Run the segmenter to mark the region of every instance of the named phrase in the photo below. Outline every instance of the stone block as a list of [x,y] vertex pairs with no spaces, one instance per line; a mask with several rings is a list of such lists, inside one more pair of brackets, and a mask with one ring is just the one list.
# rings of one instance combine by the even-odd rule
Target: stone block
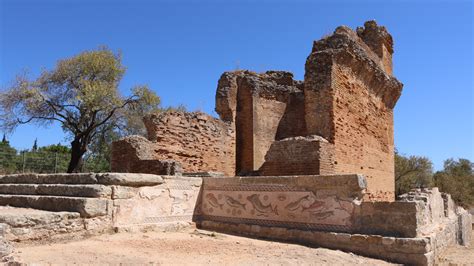
[[91,198],[68,197],[54,196],[14,195],[4,195],[0,195],[0,205],[7,205],[16,207],[29,208],[52,211],[63,211],[76,212],[80,213],[82,217],[89,217],[102,216],[107,214],[107,199]]
[[77,173],[67,174],[63,173],[59,174],[41,174],[30,173],[26,174],[18,174],[6,175],[0,176],[0,184],[98,184],[95,174],[91,173]]
[[139,160],[131,164],[130,169],[126,170],[129,172],[136,173],[144,173],[160,175],[181,175],[183,171],[182,167],[180,163],[174,160],[158,160],[152,159],[154,160]]
[[158,185],[164,183],[163,178],[158,175],[149,174],[129,173],[100,173],[96,174],[97,182],[101,184],[108,185],[115,185],[136,187],[141,186],[151,186]]
[[458,244],[466,246],[469,246],[471,241],[472,231],[472,218],[471,214],[467,211],[460,207],[458,207],[456,211],[458,216],[458,230],[456,233],[458,240]]
[[111,194],[111,188],[103,185],[91,184],[0,184],[0,194],[7,194],[30,195],[53,195],[60,196],[83,197],[97,197],[110,198]]

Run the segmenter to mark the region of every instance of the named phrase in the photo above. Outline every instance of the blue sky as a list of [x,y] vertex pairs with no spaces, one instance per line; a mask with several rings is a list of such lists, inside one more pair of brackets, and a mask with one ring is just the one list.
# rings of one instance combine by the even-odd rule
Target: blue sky
[[[461,157],[474,161],[473,28],[473,4],[469,1],[328,1],[189,1],[142,1],[138,0],[118,1],[0,0],[0,88],[6,88],[20,71],[27,68],[34,78],[42,68],[52,68],[58,59],[74,55],[84,50],[106,45],[123,53],[123,62],[128,68],[120,88],[125,95],[134,84],[147,84],[161,96],[164,106],[184,104],[191,110],[200,110],[214,114],[214,96],[218,78],[224,70],[249,69],[259,72],[269,70],[287,70],[293,72],[297,79],[303,79],[305,61],[311,49],[312,42],[331,32],[339,25],[346,25],[352,28],[363,25],[364,21],[372,19],[387,27],[395,40],[394,74],[404,85],[403,93],[395,109],[395,145],[401,153],[409,155],[424,155],[432,159],[436,169],[440,169],[444,159]],[[18,148],[30,148],[36,137],[40,146],[67,141],[59,126],[44,128],[21,126],[9,138],[12,145]]]

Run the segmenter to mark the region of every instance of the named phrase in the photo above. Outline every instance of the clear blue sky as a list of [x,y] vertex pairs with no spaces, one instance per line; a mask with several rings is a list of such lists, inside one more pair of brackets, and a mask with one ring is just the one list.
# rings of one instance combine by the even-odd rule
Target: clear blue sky
[[[222,72],[239,68],[257,71],[276,70],[291,70],[297,79],[303,79],[305,61],[311,49],[312,41],[332,32],[339,24],[355,28],[371,18],[388,28],[395,40],[394,75],[405,85],[402,96],[395,109],[395,143],[400,152],[409,155],[424,155],[432,159],[436,169],[440,169],[444,159],[462,157],[474,161],[473,70],[473,5],[471,1],[345,1],[199,1],[142,1],[138,0],[118,1],[0,0],[0,87],[5,88],[19,71],[28,68],[34,76],[43,68],[51,68],[58,59],[71,56],[84,50],[106,45],[123,53],[123,60],[128,69],[120,87],[124,94],[135,84],[149,84],[161,97],[164,105],[184,104],[191,110],[197,109],[214,114],[214,96],[218,78]],[[67,141],[58,125],[44,130],[29,125],[17,129],[10,137],[11,144],[18,148],[30,148],[37,137],[40,146]]]

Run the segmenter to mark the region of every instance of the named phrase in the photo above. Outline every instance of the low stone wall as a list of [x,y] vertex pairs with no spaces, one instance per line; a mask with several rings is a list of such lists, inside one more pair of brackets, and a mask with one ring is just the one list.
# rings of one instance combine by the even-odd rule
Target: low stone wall
[[137,188],[123,187],[115,187],[115,193],[113,199],[113,209],[112,213],[113,219],[113,225],[116,230],[134,230],[149,227],[167,227],[186,226],[193,222],[193,217],[195,214],[196,203],[198,202],[202,180],[195,177],[174,177],[168,176],[164,178],[165,183],[155,186],[146,186]]
[[202,200],[199,210],[198,225],[207,229],[302,243],[340,249],[400,263],[417,264],[433,264],[437,256],[447,247],[454,244],[469,245],[471,230],[471,216],[462,208],[456,207],[448,195],[440,193],[437,189],[414,191],[402,197],[403,201],[391,202],[363,202],[366,185],[365,177],[358,175],[334,175],[330,176],[253,177],[217,178],[208,177],[203,178]]
[[0,176],[0,206],[0,222],[5,224],[6,238],[11,241],[30,241],[68,238],[74,236],[97,234],[105,232],[139,230],[147,228],[175,229],[182,226],[189,226],[193,221],[195,206],[198,201],[202,179],[198,177],[172,176],[162,176],[146,174],[135,174],[113,173],[97,174],[31,174]]
[[439,254],[449,246],[456,244],[466,245],[470,243],[471,229],[471,215],[465,210],[455,205],[449,195],[441,193],[436,189],[416,190],[402,196],[402,200],[395,202],[362,202],[367,187],[365,177],[358,175],[240,177],[224,177],[215,173],[207,173],[207,177],[177,176],[163,176],[143,174],[106,173],[102,174],[31,174],[0,176],[0,205],[13,205],[0,207],[0,255],[5,255],[12,251],[7,241],[30,241],[66,238],[79,235],[88,235],[114,231],[132,231],[157,228],[164,229],[175,229],[196,223],[201,228],[225,232],[301,243],[343,250],[400,263],[427,265],[433,264]]
[[341,232],[351,232],[354,225],[353,213],[359,201],[362,197],[365,186],[365,180],[362,176],[354,175],[341,175],[339,176],[304,176],[282,177],[253,177],[219,178],[203,178],[203,186],[201,212],[201,216],[203,220],[272,226]]

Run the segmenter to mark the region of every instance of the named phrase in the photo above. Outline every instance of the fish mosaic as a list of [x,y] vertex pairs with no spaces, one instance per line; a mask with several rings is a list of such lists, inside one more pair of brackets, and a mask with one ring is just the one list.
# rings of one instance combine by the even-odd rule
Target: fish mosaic
[[307,196],[302,197],[299,199],[285,206],[285,209],[292,211],[295,211],[301,207],[302,207],[302,204],[307,201],[310,201],[310,195],[305,195]]
[[208,193],[205,198],[207,199],[207,201],[212,207],[222,209],[224,204],[219,203],[218,199],[217,199],[213,193]]
[[272,205],[270,203],[266,205],[265,205],[260,201],[259,194],[254,194],[252,195],[247,197],[247,198],[257,212],[261,213],[259,214],[273,213],[277,215],[278,215],[277,207],[276,204],[273,208]]
[[230,207],[237,208],[241,209],[246,210],[246,204],[239,201],[230,196],[226,195],[225,196],[226,202]]
[[290,191],[286,192],[280,191],[253,191],[249,190],[235,191],[230,191],[208,190],[204,192],[204,199],[201,211],[203,215],[208,215],[224,217],[227,219],[238,219],[235,221],[242,221],[242,219],[251,219],[295,223],[302,223],[324,225],[351,226],[352,222],[352,212],[353,208],[350,199],[340,198],[336,195],[321,194],[318,198],[312,191]]
[[303,206],[302,209],[303,213],[305,211],[315,212],[313,211],[318,210],[324,207],[326,202],[322,201],[315,200],[313,203],[306,207]]

